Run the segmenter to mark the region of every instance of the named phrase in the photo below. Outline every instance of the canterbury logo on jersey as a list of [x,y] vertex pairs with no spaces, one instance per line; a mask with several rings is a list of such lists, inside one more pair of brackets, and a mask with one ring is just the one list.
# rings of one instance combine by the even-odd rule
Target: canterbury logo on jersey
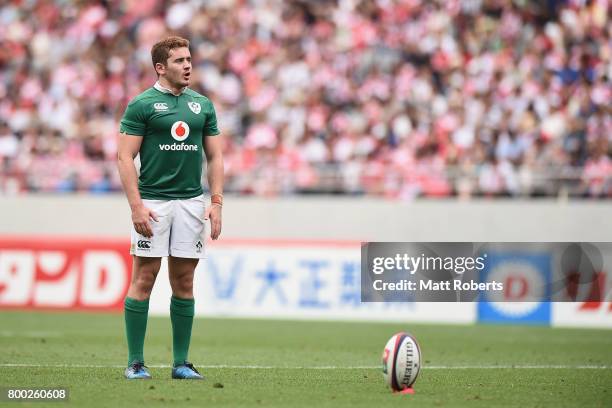
[[198,151],[198,146],[194,144],[182,144],[175,143],[171,144],[159,144],[159,149],[163,151]]
[[154,103],[154,105],[153,106],[156,111],[166,111],[169,109],[166,103],[162,102],[157,102],[159,103]]

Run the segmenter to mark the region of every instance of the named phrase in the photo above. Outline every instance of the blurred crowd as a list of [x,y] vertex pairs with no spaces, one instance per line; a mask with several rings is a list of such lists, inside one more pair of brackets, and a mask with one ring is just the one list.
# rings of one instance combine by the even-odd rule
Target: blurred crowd
[[194,67],[191,88],[208,96],[214,102],[225,141],[226,191],[270,196],[300,193],[368,194],[407,200],[417,197],[524,196],[568,195],[612,198],[611,8],[608,0],[529,1],[525,0],[323,0],[301,1],[261,0],[191,0],[57,1],[5,0],[0,10],[0,192],[110,192],[122,189],[115,166],[118,123],[129,100],[156,82],[150,55],[151,44],[170,34],[189,38]]

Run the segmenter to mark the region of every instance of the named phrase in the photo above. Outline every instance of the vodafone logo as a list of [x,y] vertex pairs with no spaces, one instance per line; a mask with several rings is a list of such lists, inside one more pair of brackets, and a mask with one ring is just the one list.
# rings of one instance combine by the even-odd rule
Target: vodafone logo
[[190,130],[188,124],[185,122],[181,121],[177,121],[172,125],[171,130],[171,134],[174,139],[178,141],[183,142],[189,135]]

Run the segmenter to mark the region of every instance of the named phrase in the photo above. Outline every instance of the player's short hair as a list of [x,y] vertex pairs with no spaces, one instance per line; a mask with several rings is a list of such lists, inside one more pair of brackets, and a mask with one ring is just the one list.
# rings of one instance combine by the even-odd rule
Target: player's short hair
[[176,36],[171,36],[154,44],[151,50],[152,61],[154,68],[158,62],[166,66],[169,56],[170,50],[185,47],[189,48],[189,41],[184,38]]

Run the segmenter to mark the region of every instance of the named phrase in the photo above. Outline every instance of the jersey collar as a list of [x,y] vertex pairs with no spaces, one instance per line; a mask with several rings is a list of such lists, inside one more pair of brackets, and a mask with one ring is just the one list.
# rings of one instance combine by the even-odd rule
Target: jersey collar
[[[154,88],[160,92],[174,95],[172,91],[169,89],[161,85],[159,81],[156,81],[155,85],[154,83]],[[174,96],[178,96],[184,93],[184,92],[187,87],[184,87],[179,94]]]

